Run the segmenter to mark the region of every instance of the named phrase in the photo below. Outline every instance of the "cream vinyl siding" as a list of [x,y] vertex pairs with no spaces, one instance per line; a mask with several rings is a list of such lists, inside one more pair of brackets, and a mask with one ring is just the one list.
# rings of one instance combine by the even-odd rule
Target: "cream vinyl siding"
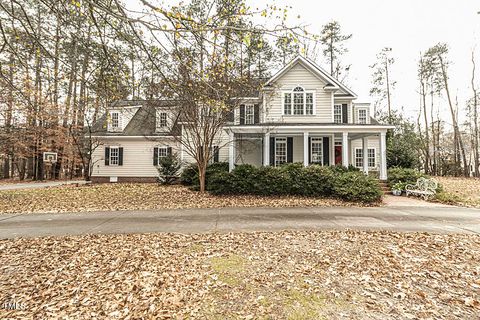
[[[102,144],[93,152],[93,169],[92,176],[98,176],[107,177],[111,176],[122,177],[154,177],[158,176],[158,172],[153,163],[153,151],[155,146],[168,146],[172,147],[172,153],[179,152],[179,147],[173,138],[165,138],[156,142],[141,138],[136,139],[119,137],[118,139],[103,139]],[[116,146],[123,147],[123,166],[105,166],[105,147]]]
[[[371,136],[369,137],[368,138],[368,148],[374,148],[375,150],[375,159],[376,163],[375,168],[371,168],[369,169],[377,170],[379,169],[380,151],[380,149],[379,136]],[[350,146],[350,164],[355,165],[355,149],[358,148],[362,148],[362,139],[355,139],[357,140],[352,140]]]
[[[218,137],[214,141],[213,146],[219,146],[219,162],[228,162],[228,158],[229,146],[228,144],[229,140],[229,136],[222,129]],[[185,164],[190,163],[196,163],[195,159],[188,153],[186,148],[182,145],[178,147],[180,147],[182,151],[178,153],[181,155],[182,160]],[[184,142],[187,139],[188,135],[183,134],[184,130],[182,130],[182,138]]]
[[[277,121],[289,123],[298,122],[302,123],[315,122],[325,123],[332,122],[332,93],[323,89],[326,83],[315,75],[301,64],[297,64],[273,84],[275,90],[271,93],[267,93],[265,97],[266,101],[266,112],[265,117],[267,122],[277,122]],[[314,110],[316,114],[312,115],[283,115],[283,93],[286,91],[291,91],[298,86],[302,87],[306,92],[310,91],[314,91]],[[293,94],[292,99],[293,102]]]
[[243,139],[236,142],[237,158],[236,164],[250,164],[256,166],[262,166],[262,149],[263,143],[262,139]]

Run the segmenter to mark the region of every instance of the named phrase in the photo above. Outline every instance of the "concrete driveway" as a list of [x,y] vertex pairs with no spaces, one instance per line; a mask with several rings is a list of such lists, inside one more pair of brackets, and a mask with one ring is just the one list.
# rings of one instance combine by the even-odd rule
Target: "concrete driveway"
[[0,215],[0,238],[31,237],[54,235],[77,235],[89,233],[129,233],[174,232],[186,233],[256,231],[294,229],[364,229],[406,231],[419,231],[445,233],[480,233],[480,210],[474,209],[444,206],[415,207],[411,206],[391,206],[368,208],[345,207],[325,208],[232,208],[142,211],[91,212],[75,213]]
[[0,184],[0,191],[9,190],[32,189],[36,189],[49,187],[53,187],[65,185],[76,184],[81,185],[91,183],[84,180],[58,180],[56,181],[29,182],[13,183]]

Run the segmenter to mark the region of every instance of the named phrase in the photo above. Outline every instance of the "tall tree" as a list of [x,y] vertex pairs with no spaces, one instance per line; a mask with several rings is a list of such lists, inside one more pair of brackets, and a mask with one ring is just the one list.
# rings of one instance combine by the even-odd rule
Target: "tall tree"
[[320,43],[324,46],[323,53],[328,62],[330,66],[330,74],[334,77],[338,79],[342,76],[342,72],[343,72],[349,69],[349,66],[343,67],[341,62],[340,57],[349,50],[345,47],[345,42],[351,38],[353,34],[343,34],[341,28],[340,24],[336,21],[331,21],[322,27],[320,38]]
[[395,88],[396,82],[392,81],[390,72],[391,68],[395,61],[390,55],[392,48],[384,47],[379,54],[378,52],[376,59],[378,60],[374,64],[369,67],[372,69],[372,86],[370,90],[370,95],[375,97],[375,109],[378,110],[386,105],[387,109],[387,112],[390,118],[392,112],[391,101],[391,97],[393,89]]

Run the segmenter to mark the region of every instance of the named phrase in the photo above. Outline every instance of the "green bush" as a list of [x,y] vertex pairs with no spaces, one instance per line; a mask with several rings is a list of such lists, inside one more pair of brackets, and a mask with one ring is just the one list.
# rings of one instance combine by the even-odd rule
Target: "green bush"
[[[199,183],[198,170],[197,164],[193,163],[188,165],[184,168],[180,177],[180,180],[182,184],[189,186],[199,187]],[[206,175],[206,184],[208,187],[209,180],[213,175],[219,172],[228,172],[229,166],[227,162],[220,162],[216,163],[212,163],[207,166]]]
[[176,181],[178,178],[178,174],[181,168],[182,164],[177,154],[172,154],[165,157],[160,157],[158,160],[158,165],[157,169],[159,173],[158,179],[162,184],[169,185]]
[[317,165],[303,167],[302,164],[295,163],[277,167],[263,167],[257,168],[250,165],[238,165],[231,173],[225,172],[216,172],[209,180],[207,189],[214,194],[241,194],[264,195],[295,195],[313,197],[322,197],[333,196],[349,201],[365,202],[365,203],[378,201],[382,194],[376,179],[366,176],[358,170],[351,170],[338,168],[324,167]]
[[347,201],[353,201],[367,203],[378,202],[382,196],[382,192],[377,181],[377,180],[360,172],[347,172],[336,176],[333,182],[333,193],[335,196]]
[[418,179],[422,177],[428,178],[427,175],[415,169],[405,168],[401,168],[398,167],[394,168],[390,168],[388,171],[388,177],[387,182],[390,188],[395,184],[400,182],[406,184],[415,184]]

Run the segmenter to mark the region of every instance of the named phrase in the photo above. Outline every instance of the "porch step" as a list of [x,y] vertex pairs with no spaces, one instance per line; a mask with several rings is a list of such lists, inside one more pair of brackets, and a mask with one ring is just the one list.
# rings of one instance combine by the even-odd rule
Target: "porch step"
[[383,180],[379,180],[379,185],[381,189],[384,194],[391,194],[392,192],[390,188],[387,183],[387,181]]

